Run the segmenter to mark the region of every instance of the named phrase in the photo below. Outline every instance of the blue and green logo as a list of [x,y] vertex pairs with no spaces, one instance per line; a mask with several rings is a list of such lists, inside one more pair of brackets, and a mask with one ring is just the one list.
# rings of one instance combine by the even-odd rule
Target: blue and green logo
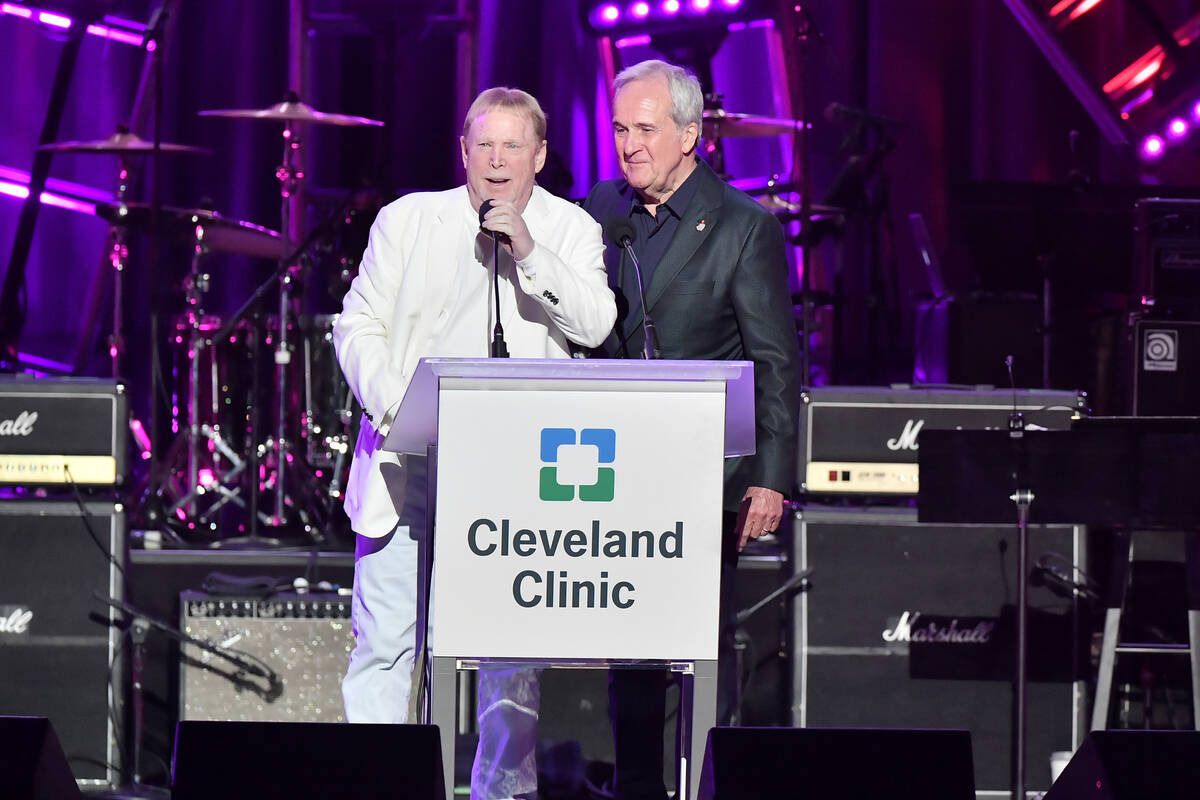
[[[599,428],[577,430],[570,428],[542,428],[541,435],[540,499],[544,501],[573,501],[578,487],[578,500],[593,502],[611,502],[614,498],[615,472],[613,468],[599,465],[615,463],[615,430]],[[594,482],[584,483],[594,474]]]

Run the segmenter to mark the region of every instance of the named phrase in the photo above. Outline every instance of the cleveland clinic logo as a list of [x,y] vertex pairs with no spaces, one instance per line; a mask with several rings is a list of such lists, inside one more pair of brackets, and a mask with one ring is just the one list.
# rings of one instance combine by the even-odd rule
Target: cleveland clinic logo
[[578,488],[578,499],[587,502],[611,502],[614,498],[615,472],[613,468],[600,465],[615,463],[615,429],[593,428],[577,430],[570,428],[543,428],[541,432],[541,462],[539,496],[542,501],[574,501]]

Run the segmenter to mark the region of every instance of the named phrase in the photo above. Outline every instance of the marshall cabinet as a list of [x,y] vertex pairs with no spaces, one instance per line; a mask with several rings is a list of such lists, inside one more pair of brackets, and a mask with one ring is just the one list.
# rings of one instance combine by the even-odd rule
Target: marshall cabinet
[[1002,390],[975,388],[917,388],[899,387],[824,387],[808,389],[802,393],[799,458],[797,480],[801,493],[812,496],[916,496],[919,485],[917,462],[920,431],[930,429],[1007,429],[1010,412],[1017,410],[1025,416],[1026,424],[1052,430],[1068,430],[1073,419],[1088,412],[1085,393],[1026,389]]
[[[1015,526],[918,524],[915,510],[823,508],[810,506],[797,513],[794,526],[794,562],[797,569],[811,568],[810,589],[795,603],[792,724],[799,727],[960,728],[972,732],[977,797],[1008,797],[1010,785],[1010,741],[1014,660],[1017,543]],[[1075,750],[1084,733],[1087,624],[1069,585],[1071,570],[1084,568],[1084,528],[1070,526],[1032,526],[1030,537],[1031,565],[1027,770],[1029,789],[1048,789],[1050,753]],[[912,768],[937,769],[936,761]]]

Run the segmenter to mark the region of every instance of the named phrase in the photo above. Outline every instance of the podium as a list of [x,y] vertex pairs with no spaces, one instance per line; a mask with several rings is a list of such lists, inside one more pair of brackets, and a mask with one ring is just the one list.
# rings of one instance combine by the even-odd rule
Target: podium
[[[683,705],[692,711],[681,735],[679,785],[695,798],[708,730],[715,724],[723,459],[755,452],[753,368],[750,362],[497,359],[422,359],[414,374],[384,445],[390,451],[430,455],[432,533],[420,558],[425,566],[432,552],[431,601],[419,609],[418,632],[428,609],[431,664],[429,720],[439,726],[445,763],[453,764],[456,672],[486,664],[520,664],[544,667],[665,667],[684,675]],[[453,770],[447,770],[447,797],[452,796]]]

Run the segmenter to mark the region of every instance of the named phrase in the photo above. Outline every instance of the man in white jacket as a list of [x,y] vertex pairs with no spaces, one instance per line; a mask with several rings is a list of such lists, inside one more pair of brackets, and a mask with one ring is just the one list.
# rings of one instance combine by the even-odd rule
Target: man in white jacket
[[[348,382],[363,407],[365,417],[352,462],[344,503],[357,539],[352,620],[357,642],[342,686],[347,718],[351,722],[407,722],[415,652],[417,591],[416,537],[425,529],[425,460],[382,451],[381,446],[420,357],[487,357],[496,319],[492,284],[493,232],[499,237],[499,314],[510,356],[521,358],[568,358],[570,341],[588,348],[600,344],[612,328],[617,309],[605,273],[600,227],[582,210],[534,185],[546,157],[546,119],[536,99],[519,89],[495,88],[481,92],[468,111],[460,141],[467,184],[445,192],[408,194],[385,207],[375,220],[359,271],[348,292],[333,333],[338,359]],[[533,670],[480,670],[480,743],[472,778],[472,799],[489,800],[536,795],[536,771],[533,760],[539,697]],[[481,229],[480,207],[492,202]]]

